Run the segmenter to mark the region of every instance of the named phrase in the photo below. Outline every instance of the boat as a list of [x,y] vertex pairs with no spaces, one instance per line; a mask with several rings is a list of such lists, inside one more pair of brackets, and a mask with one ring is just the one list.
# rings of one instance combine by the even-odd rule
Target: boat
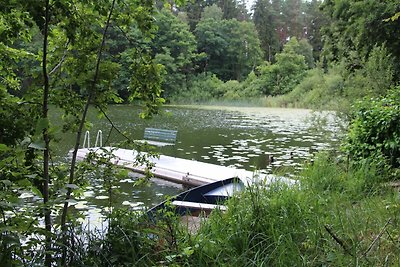
[[221,180],[204,185],[196,187],[175,196],[161,203],[147,211],[147,215],[151,221],[156,222],[164,216],[165,211],[172,211],[177,215],[182,217],[185,222],[191,225],[191,221],[199,221],[198,217],[205,218],[213,210],[219,210],[224,211],[228,209],[224,204],[225,201],[235,193],[244,190],[245,185],[238,177]]

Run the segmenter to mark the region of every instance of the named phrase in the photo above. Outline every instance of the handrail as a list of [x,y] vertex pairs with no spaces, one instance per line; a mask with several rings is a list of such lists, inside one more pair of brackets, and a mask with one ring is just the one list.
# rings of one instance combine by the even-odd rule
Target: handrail
[[[102,130],[98,130],[95,143],[95,147],[100,147],[104,146],[103,145]],[[99,142],[99,146],[98,145]]]
[[[102,130],[98,130],[96,137],[95,146],[96,147],[102,147],[103,145],[103,141]],[[85,133],[84,137],[83,148],[90,148],[90,131],[87,130]]]
[[84,149],[87,141],[87,148],[90,148],[90,133],[88,130],[85,132],[83,146],[82,146]]

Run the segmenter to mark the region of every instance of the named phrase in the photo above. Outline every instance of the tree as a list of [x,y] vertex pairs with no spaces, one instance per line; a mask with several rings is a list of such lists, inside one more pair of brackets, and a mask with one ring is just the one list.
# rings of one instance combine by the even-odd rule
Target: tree
[[284,18],[284,26],[287,33],[287,38],[295,37],[299,39],[305,38],[306,33],[305,28],[305,12],[304,5],[305,1],[301,0],[285,0],[282,5],[282,11]]
[[315,61],[318,61],[320,58],[320,54],[322,50],[323,46],[322,36],[321,33],[321,29],[329,24],[329,18],[323,14],[320,8],[322,1],[318,0],[313,0],[306,3],[306,12],[305,10],[306,18],[305,16],[306,37],[309,42],[313,48],[313,56]]
[[216,74],[221,79],[225,81],[235,79],[240,81],[261,62],[262,54],[260,47],[260,43],[257,36],[254,24],[244,21],[241,22],[235,19],[227,20],[218,20],[209,18],[201,20],[196,29],[196,36],[199,52],[204,52],[207,56],[203,71],[208,71]]
[[283,52],[276,55],[276,63],[272,64],[268,63],[258,68],[259,78],[261,81],[262,86],[261,90],[264,95],[279,95],[288,93],[304,78],[307,67],[304,56],[297,53],[295,48],[299,46],[297,39],[294,36],[284,47]]
[[277,21],[276,19],[279,13],[276,12],[273,8],[271,1],[267,0],[257,0],[253,8],[253,20],[258,33],[259,38],[261,43],[261,48],[263,49],[266,61],[273,62],[274,60],[274,55],[279,52],[280,49],[279,38],[277,30]]
[[209,19],[213,19],[219,21],[217,20],[222,20],[223,16],[223,12],[222,12],[221,8],[220,8],[215,4],[212,5],[207,7],[205,7],[201,17],[202,20]]
[[156,25],[158,26],[158,30],[151,44],[152,52],[156,59],[156,62],[164,65],[166,73],[164,76],[163,87],[165,96],[170,96],[179,90],[186,89],[186,83],[189,75],[195,71],[197,61],[203,56],[196,53],[196,41],[194,35],[189,30],[189,26],[181,21],[170,12],[164,9],[156,17]]
[[218,5],[221,9],[223,13],[223,18],[227,20],[232,19],[236,19],[240,21],[246,20],[250,19],[247,11],[245,2],[241,0],[219,0],[217,3]]
[[[121,101],[116,92],[111,86],[111,80],[118,74],[119,66],[108,53],[104,53],[108,48],[106,44],[111,25],[122,32],[133,25],[149,36],[152,31],[154,7],[152,2],[130,2],[119,5],[120,1],[81,1],[67,0],[51,2],[48,0],[44,2],[32,1],[3,1],[0,5],[0,36],[0,44],[1,56],[5,59],[0,62],[0,95],[2,99],[8,101],[9,105],[1,105],[1,113],[10,114],[18,109],[27,111],[21,114],[28,123],[11,130],[20,134],[2,137],[0,146],[1,158],[1,188],[5,190],[1,195],[1,213],[11,210],[18,213],[14,208],[15,198],[22,190],[29,190],[43,198],[43,205],[38,206],[40,212],[35,209],[29,210],[36,218],[32,221],[25,216],[12,217],[2,220],[1,227],[0,241],[7,260],[15,259],[17,265],[27,264],[26,260],[39,258],[28,256],[30,252],[40,255],[41,251],[36,250],[41,240],[22,245],[17,234],[13,234],[13,240],[9,242],[9,225],[29,224],[30,228],[15,227],[11,229],[26,234],[39,231],[45,236],[45,260],[39,263],[35,262],[30,263],[50,266],[55,264],[53,253],[62,254],[60,265],[68,264],[66,249],[69,243],[66,233],[68,201],[75,186],[75,171],[76,155],[89,106],[94,105],[100,112],[105,113],[105,108],[110,101]],[[131,78],[131,98],[143,99],[149,113],[155,112],[157,106],[163,101],[160,97],[160,66],[154,63],[149,55],[137,53],[130,67],[134,74]],[[57,131],[53,128],[49,116],[49,104],[54,104],[65,112],[64,116],[67,120],[64,129],[76,131],[76,142],[68,175],[50,164],[50,158]],[[22,87],[19,75],[19,61],[23,61],[26,56],[34,58],[34,65],[25,76],[29,76],[32,80],[22,98],[18,99],[10,93]],[[54,244],[51,210],[55,211],[54,202],[63,198],[65,202],[61,212],[60,231],[62,249]],[[32,37],[40,39],[42,44],[40,50],[28,52],[24,49]],[[44,217],[45,229],[40,229],[37,218],[41,213]],[[1,131],[9,133],[10,129],[5,125],[0,125]],[[61,189],[67,192],[65,196],[60,195]],[[6,175],[14,170],[14,175]],[[37,246],[35,250],[28,248]]]
[[196,0],[194,1],[189,1],[186,5],[182,6],[179,10],[184,12],[187,14],[188,22],[190,27],[190,31],[193,33],[197,25],[200,20],[205,7],[210,6],[217,3],[219,1],[217,0]]
[[[331,19],[331,23],[322,29],[325,37],[323,55],[331,61],[337,62],[345,59],[347,63],[347,69],[353,71],[362,67],[361,62],[367,58],[375,45],[382,46],[384,43],[387,48],[389,53],[397,59],[400,57],[400,41],[397,37],[400,33],[400,29],[398,26],[398,21],[384,21],[400,10],[397,1],[383,1],[385,0],[373,1],[366,0],[358,1],[344,0],[342,1],[324,1],[321,7],[324,13]],[[399,78],[399,60],[396,60],[396,73],[395,78]]]
[[315,66],[314,61],[313,52],[313,48],[307,40],[308,39],[302,39],[298,41],[297,40],[296,38],[291,38],[287,44],[285,46],[284,50],[288,51],[289,49],[294,51],[295,53],[299,55],[303,55],[307,66],[310,69],[314,67]]

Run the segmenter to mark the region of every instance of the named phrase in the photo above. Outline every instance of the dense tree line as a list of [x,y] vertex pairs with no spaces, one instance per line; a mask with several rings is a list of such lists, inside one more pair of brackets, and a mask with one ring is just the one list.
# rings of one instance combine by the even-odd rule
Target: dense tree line
[[[110,84],[124,101],[128,101],[131,78],[136,56],[143,52],[147,53],[162,65],[163,79],[162,83],[163,95],[168,100],[184,100],[187,96],[196,95],[191,99],[224,98],[236,98],[280,95],[289,93],[305,78],[311,75],[307,70],[322,67],[326,73],[337,70],[338,65],[342,66],[342,76],[350,77],[368,71],[381,80],[383,76],[394,81],[399,75],[398,59],[400,46],[397,39],[398,29],[396,20],[385,20],[399,11],[396,1],[389,2],[383,1],[347,1],[257,0],[249,11],[242,0],[197,0],[181,5],[160,2],[156,4],[155,25],[148,35],[143,35],[136,25],[124,29],[113,27],[107,32],[107,37],[110,41],[107,52],[110,71],[117,65],[120,73]],[[15,72],[13,79],[23,81],[20,90],[15,90],[10,85],[8,90],[20,97],[35,80],[26,75],[23,68],[38,68],[33,59],[28,56],[20,57],[19,71]],[[22,40],[10,46],[25,46],[28,51],[35,53],[40,46],[40,30],[31,27],[30,34],[33,40],[28,44]],[[378,63],[380,59],[375,51],[381,47],[381,57],[391,57],[393,76],[389,73],[382,75],[378,65],[372,66],[373,59]],[[230,90],[223,84],[230,81],[239,82]],[[200,79],[214,86],[203,86],[199,89]],[[78,92],[83,85],[78,82],[73,86]],[[3,80],[11,85],[13,81],[10,76]],[[300,45],[297,49],[287,48],[292,47],[295,41]],[[358,90],[354,89],[354,96],[360,96]],[[4,58],[5,63],[10,58]]]
[[[143,35],[135,25],[124,29],[113,27],[107,32],[107,37],[110,41],[105,52],[108,58],[110,71],[116,66],[121,72],[112,82],[112,87],[126,102],[128,99],[130,78],[132,74],[132,64],[136,61],[134,57],[143,52],[150,54],[157,62],[163,66],[163,96],[167,98],[188,94],[197,80],[199,75],[210,77],[214,75],[223,82],[234,80],[241,82],[247,79],[250,72],[263,73],[256,69],[268,62],[268,64],[282,63],[282,57],[278,61],[276,56],[283,51],[283,47],[291,38],[296,37],[301,43],[308,42],[314,46],[312,57],[308,57],[310,51],[303,51],[306,55],[306,64],[311,67],[319,56],[321,49],[321,38],[318,34],[320,26],[319,22],[321,13],[318,8],[319,1],[308,2],[299,0],[273,1],[258,1],[254,4],[252,14],[247,10],[243,1],[230,0],[216,1],[198,1],[181,6],[161,3],[157,4],[158,10],[155,16],[155,28],[150,30],[151,35]],[[40,30],[31,28],[29,33],[32,37],[32,42],[19,42],[18,46],[26,46],[29,51],[35,54],[40,47]],[[21,96],[32,84],[34,80],[21,69],[14,74],[23,82],[20,90],[13,90],[16,94]],[[28,56],[21,60],[21,65],[27,68],[38,67]],[[272,89],[260,89],[259,94],[282,94],[286,92]],[[79,91],[83,85],[78,82],[74,85],[75,91]],[[64,45],[59,43],[59,48]]]

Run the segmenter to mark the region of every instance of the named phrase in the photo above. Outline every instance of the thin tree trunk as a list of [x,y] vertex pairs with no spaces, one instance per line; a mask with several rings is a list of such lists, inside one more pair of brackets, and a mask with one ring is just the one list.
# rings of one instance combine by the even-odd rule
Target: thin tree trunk
[[[50,252],[51,248],[51,240],[52,242],[51,233],[52,224],[51,221],[51,210],[49,206],[49,167],[50,155],[49,144],[50,140],[48,132],[48,127],[47,125],[43,132],[43,136],[45,147],[43,154],[43,193],[44,211],[44,215],[46,234],[46,241],[45,266],[50,267],[52,262],[52,257]],[[48,120],[48,109],[49,87],[49,79],[47,71],[47,54],[48,38],[49,16],[49,0],[46,0],[45,13],[45,21],[43,33],[44,38],[43,41],[43,48],[42,67],[44,82],[43,100],[42,113],[42,120]]]
[[[116,0],[113,0],[103,34],[102,38],[102,42],[99,49],[97,57],[96,68],[95,73],[86,103],[85,104],[79,127],[77,132],[71,163],[68,183],[73,185],[75,178],[75,170],[77,158],[77,154],[79,147],[82,134],[88,110],[95,93],[95,87],[98,81],[99,71],[102,53],[105,45],[107,31],[110,25],[111,18],[114,8]],[[65,266],[66,264],[66,246],[67,248],[66,232],[67,228],[66,221],[68,210],[68,201],[71,197],[72,189],[68,187],[66,195],[66,200],[64,203],[61,219],[61,227],[62,233],[64,237],[64,247],[62,255],[62,265]]]

